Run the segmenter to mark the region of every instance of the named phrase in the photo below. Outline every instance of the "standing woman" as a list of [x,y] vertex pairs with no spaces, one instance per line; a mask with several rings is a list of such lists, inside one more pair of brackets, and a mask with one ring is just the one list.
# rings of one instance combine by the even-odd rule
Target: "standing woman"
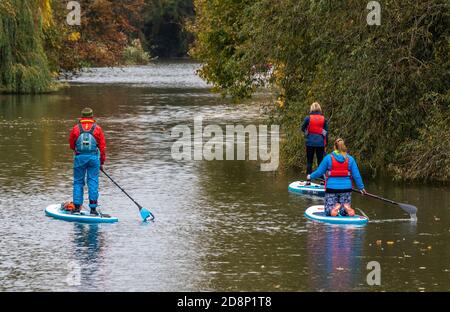
[[317,102],[314,102],[310,108],[310,112],[309,116],[306,116],[300,129],[305,133],[306,141],[307,169],[307,174],[310,174],[312,171],[314,156],[315,154],[317,158],[317,164],[321,163],[324,156],[325,148],[327,143],[328,135],[328,124],[322,113],[321,105]]
[[307,176],[307,180],[316,179],[326,174],[325,193],[325,212],[327,216],[354,216],[356,212],[351,208],[352,178],[362,195],[366,194],[363,182],[356,162],[353,157],[349,155],[343,139],[339,138],[334,142],[334,151],[326,156],[320,164],[316,171]]

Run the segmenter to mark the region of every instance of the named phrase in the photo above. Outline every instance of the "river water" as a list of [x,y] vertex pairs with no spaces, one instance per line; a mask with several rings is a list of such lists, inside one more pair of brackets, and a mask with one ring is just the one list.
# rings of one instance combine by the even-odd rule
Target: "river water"
[[[263,94],[248,103],[237,105],[212,93],[207,85],[194,74],[198,64],[187,62],[159,62],[148,66],[119,69],[94,69],[70,81],[71,87],[54,94],[27,96],[1,95],[0,101],[0,290],[19,291],[241,291],[427,291],[450,290],[450,194],[448,186],[396,184],[385,178],[372,179],[365,175],[367,190],[391,199],[416,205],[419,210],[417,223],[399,220],[407,217],[399,208],[354,194],[354,206],[360,208],[374,221],[365,227],[329,226],[308,221],[302,216],[306,207],[322,202],[319,198],[297,196],[287,192],[288,183],[305,177],[303,173],[281,168],[274,172],[262,172],[257,161],[239,161],[173,160],[171,128],[181,124],[192,126],[194,117],[203,116],[204,124],[243,125],[264,123],[264,117],[258,104],[265,101]],[[69,130],[84,106],[91,106],[106,133],[108,146],[105,170],[156,216],[156,223],[141,223],[137,207],[102,175],[100,203],[103,211],[119,217],[119,223],[110,225],[85,225],[54,220],[44,215],[45,206],[71,199],[72,155],[67,143]],[[381,286],[367,284],[367,264],[376,260],[381,266]]]

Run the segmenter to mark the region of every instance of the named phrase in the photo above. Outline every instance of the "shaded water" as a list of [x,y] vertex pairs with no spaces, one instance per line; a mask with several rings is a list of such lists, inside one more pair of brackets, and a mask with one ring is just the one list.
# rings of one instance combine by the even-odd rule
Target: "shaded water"
[[[329,226],[308,221],[303,216],[305,208],[322,200],[289,194],[286,189],[289,183],[304,176],[294,171],[261,172],[256,161],[176,161],[172,159],[170,129],[177,124],[192,125],[194,116],[202,115],[205,122],[223,125],[259,123],[263,121],[258,105],[230,105],[227,100],[211,93],[206,84],[194,75],[196,64],[183,62],[171,63],[162,62],[145,67],[121,69],[98,69],[73,80],[72,87],[55,94],[32,96],[0,96],[0,290],[27,291],[62,290],[96,291],[253,290],[312,290],[316,291],[383,290],[433,291],[450,289],[450,195],[448,187],[394,184],[387,179],[365,180],[369,191],[396,200],[413,204],[419,207],[418,223],[382,221],[408,217],[398,208],[373,200],[354,195],[354,206],[362,209],[370,218],[378,221],[365,227]],[[54,220],[44,216],[44,208],[49,204],[71,199],[71,154],[67,142],[68,132],[83,106],[92,106],[106,134],[108,144],[106,170],[142,204],[153,211],[157,219],[155,223],[142,224],[135,206],[102,175],[100,203],[104,211],[119,217],[121,222],[113,225],[84,225]],[[368,261],[378,261],[381,266],[381,286],[369,286],[366,282]],[[74,267],[81,267],[80,283],[73,285],[70,278]]]

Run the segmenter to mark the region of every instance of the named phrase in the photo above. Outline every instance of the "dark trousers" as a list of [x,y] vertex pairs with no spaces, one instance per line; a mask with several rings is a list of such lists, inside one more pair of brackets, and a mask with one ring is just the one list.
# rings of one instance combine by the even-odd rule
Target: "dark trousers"
[[316,155],[317,159],[317,164],[319,165],[321,162],[324,156],[325,147],[314,147],[306,146],[307,162],[307,174],[311,174],[313,170],[312,169],[314,157],[314,153]]

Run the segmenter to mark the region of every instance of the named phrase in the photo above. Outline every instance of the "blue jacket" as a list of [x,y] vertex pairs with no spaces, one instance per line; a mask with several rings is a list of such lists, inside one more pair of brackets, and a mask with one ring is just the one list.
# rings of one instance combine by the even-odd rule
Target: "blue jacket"
[[[309,125],[310,119],[309,115],[307,116],[306,116],[301,127],[301,131],[305,133],[306,137],[306,146],[313,147],[324,147],[324,138],[322,135],[316,134],[307,134],[307,130]],[[328,143],[328,124],[327,120],[326,119],[324,125],[324,130],[326,130],[327,132],[326,139]],[[313,112],[310,114],[316,114],[320,115],[320,112]]]
[[[336,190],[348,190],[352,189],[352,183],[351,178],[355,181],[357,188],[360,190],[364,189],[364,185],[356,162],[353,157],[347,154],[347,156],[349,159],[349,166],[351,174],[351,177],[330,177],[327,179],[326,188]],[[311,179],[316,179],[322,177],[327,171],[331,170],[332,161],[331,154],[327,154],[324,158],[317,169],[310,175]],[[342,155],[335,152],[332,153],[338,162],[342,163],[346,160]]]

